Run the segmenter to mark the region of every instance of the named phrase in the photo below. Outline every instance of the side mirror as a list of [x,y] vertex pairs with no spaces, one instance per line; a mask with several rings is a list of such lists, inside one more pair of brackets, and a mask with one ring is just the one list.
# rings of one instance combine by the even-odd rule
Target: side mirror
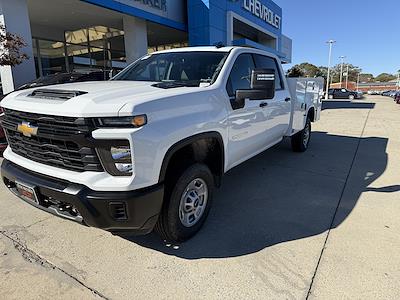
[[245,99],[256,100],[264,100],[273,99],[275,95],[275,69],[256,69],[252,71],[251,78],[251,89],[247,90],[236,90],[236,99],[240,101]]

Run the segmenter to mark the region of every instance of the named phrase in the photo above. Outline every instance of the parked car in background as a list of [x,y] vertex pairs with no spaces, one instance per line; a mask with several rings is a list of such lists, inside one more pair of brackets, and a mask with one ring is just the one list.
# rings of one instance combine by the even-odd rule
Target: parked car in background
[[390,96],[390,93],[393,91],[391,90],[386,90],[388,91],[384,91],[382,94],[382,96]]
[[358,93],[358,98],[363,98],[363,94],[365,94],[361,91],[356,91],[357,95]]
[[[72,72],[51,74],[46,76],[40,77],[17,88],[16,91],[31,88],[54,85],[59,84],[80,82],[93,81],[102,81],[110,79],[108,72],[98,71],[86,73]],[[1,94],[0,99],[4,98],[6,95]]]
[[369,92],[368,90],[368,95],[381,95],[382,93],[382,92],[374,90],[370,90]]
[[328,92],[328,98],[331,99],[347,99],[352,100],[360,98],[359,94],[357,92],[349,90],[343,88],[341,89],[329,89]]
[[400,91],[397,91],[394,100],[395,98],[396,103],[399,104],[400,104]]
[[389,92],[388,96],[393,97],[391,98],[395,98],[397,93],[397,91],[395,90],[393,90]]
[[42,77],[37,78],[39,79],[34,80],[19,87],[17,90],[21,90],[31,88],[43,86],[47,86],[51,85],[67,83],[81,82],[92,81],[101,81],[108,80],[109,78],[108,74],[101,71],[94,71],[96,72],[84,73],[73,72],[67,73],[58,73],[49,75]]

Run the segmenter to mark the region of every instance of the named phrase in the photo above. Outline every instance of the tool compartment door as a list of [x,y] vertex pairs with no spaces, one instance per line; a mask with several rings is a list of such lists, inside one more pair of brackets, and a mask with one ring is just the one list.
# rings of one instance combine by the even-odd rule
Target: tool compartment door
[[324,83],[322,78],[288,78],[289,89],[292,97],[292,108],[291,129],[290,136],[300,131],[304,128],[308,112],[311,107],[314,107],[315,112],[315,116],[313,122],[319,120],[322,103],[321,98],[321,92],[323,89],[323,85]]
[[287,135],[292,135],[300,131],[304,128],[305,117],[304,116],[305,112],[306,96],[307,83],[307,79],[303,78],[288,78],[288,83],[291,96],[292,100],[292,105],[291,128],[291,132]]

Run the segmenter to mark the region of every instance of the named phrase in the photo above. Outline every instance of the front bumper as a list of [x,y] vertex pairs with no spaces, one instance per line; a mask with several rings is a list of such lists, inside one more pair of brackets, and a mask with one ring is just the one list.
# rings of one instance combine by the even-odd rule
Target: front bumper
[[1,169],[2,177],[5,184],[16,195],[15,181],[34,187],[38,200],[38,204],[20,197],[21,199],[38,208],[48,212],[92,227],[96,227],[116,233],[121,233],[126,232],[134,234],[146,234],[152,231],[162,207],[164,188],[162,184],[139,190],[122,192],[112,192],[94,191],[83,185],[69,182],[33,172],[23,168],[5,159],[2,164]]

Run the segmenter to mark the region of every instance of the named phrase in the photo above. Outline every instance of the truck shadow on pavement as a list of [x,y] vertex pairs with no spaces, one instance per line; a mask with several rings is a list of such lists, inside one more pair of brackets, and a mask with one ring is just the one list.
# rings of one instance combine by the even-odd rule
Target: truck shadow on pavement
[[322,110],[333,109],[374,109],[375,105],[375,103],[363,102],[353,102],[342,100],[344,101],[333,100],[329,100],[327,101],[323,101],[322,104]]
[[[400,186],[395,186],[372,189],[368,187],[385,171],[387,164],[386,146],[388,141],[384,138],[362,138],[334,135],[323,132],[313,132],[312,140],[308,152],[301,154],[291,152],[289,141],[285,141],[228,172],[223,181],[222,187],[215,193],[213,206],[202,230],[190,240],[180,245],[172,245],[164,242],[154,233],[147,236],[125,238],[144,247],[186,259],[215,258],[235,257],[257,252],[269,246],[314,236],[325,232],[331,227],[337,227],[344,221],[354,208],[362,192],[390,192],[400,190]],[[333,223],[333,218],[340,199],[340,207]]]

